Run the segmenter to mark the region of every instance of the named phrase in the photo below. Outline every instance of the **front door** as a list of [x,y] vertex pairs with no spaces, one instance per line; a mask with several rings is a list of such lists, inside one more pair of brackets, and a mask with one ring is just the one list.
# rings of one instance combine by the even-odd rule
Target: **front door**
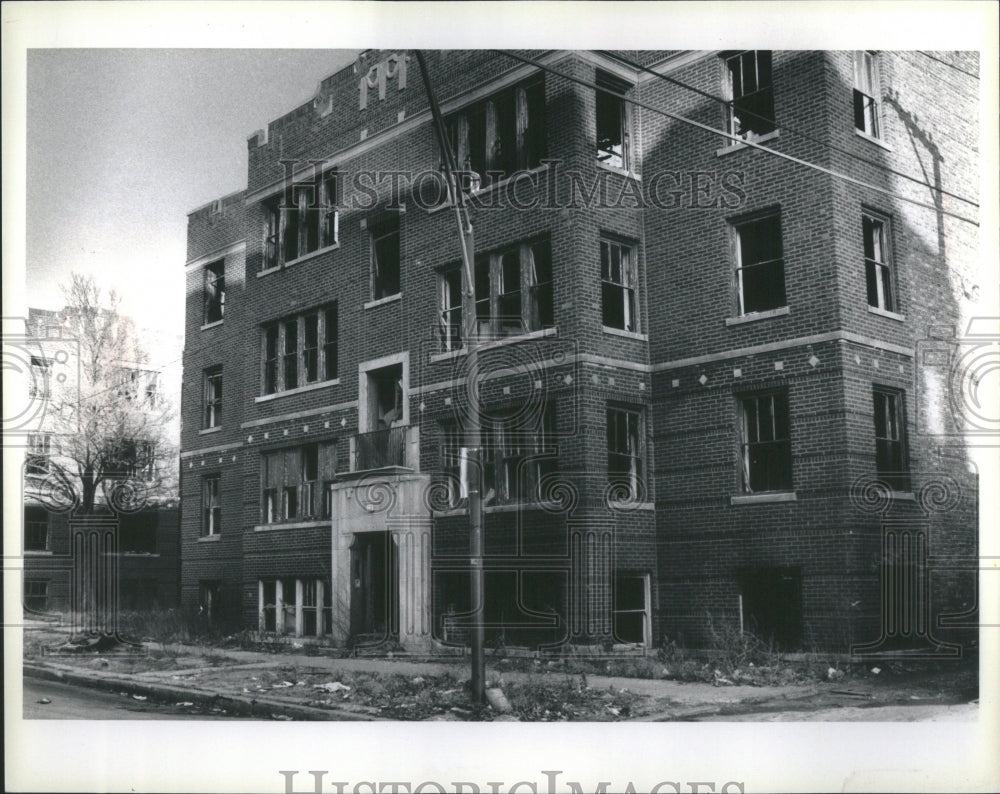
[[357,533],[351,547],[351,638],[354,645],[376,644],[398,636],[398,565],[395,545],[389,532]]

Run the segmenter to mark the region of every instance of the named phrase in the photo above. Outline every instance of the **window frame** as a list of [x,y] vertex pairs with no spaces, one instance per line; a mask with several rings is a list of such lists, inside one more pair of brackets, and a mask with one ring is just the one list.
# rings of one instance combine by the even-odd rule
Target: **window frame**
[[[634,501],[647,491],[641,485],[645,482],[646,458],[647,448],[645,436],[645,410],[640,406],[618,403],[608,403],[605,407],[605,419],[607,478],[609,486],[619,486],[625,482],[628,487],[628,495],[621,501]],[[618,440],[617,421],[620,417],[625,420],[625,447],[612,446]],[[616,463],[627,461],[627,465],[624,469]],[[635,446],[634,451],[630,449],[633,433]]]
[[51,373],[53,360],[41,355],[30,355],[30,364],[31,380],[29,384],[29,399],[48,399],[51,395]]
[[[518,242],[507,246],[478,254],[473,269],[476,280],[474,302],[477,334],[480,339],[490,340],[518,336],[555,327],[554,284],[551,243],[547,235]],[[438,272],[439,292],[439,342],[443,351],[458,350],[464,343],[464,326],[458,325],[455,343],[451,346],[445,346],[443,318],[446,280],[456,271],[460,274],[460,293],[465,289],[464,267],[453,263]],[[516,286],[504,283],[505,265],[515,254],[518,273]],[[514,295],[520,310],[515,324],[513,315],[501,313],[502,303],[510,300]],[[546,280],[537,282],[540,260],[547,262],[543,271],[549,276]],[[459,318],[465,317],[460,307],[453,307],[448,310],[457,313]],[[482,284],[479,277],[484,276],[489,283]],[[544,307],[539,296],[547,296]]]
[[[324,489],[338,480],[338,440],[335,436],[295,445],[287,445],[263,449],[260,454],[261,501],[260,505],[261,523],[265,525],[279,525],[286,522],[319,520],[330,516],[324,515],[328,508],[328,497],[318,489],[321,482]],[[278,465],[280,469],[270,470],[273,465]],[[294,470],[289,470],[290,460]],[[314,477],[308,479],[310,472]]]
[[[261,398],[337,381],[339,373],[339,320],[337,300],[298,313],[270,320],[260,326]],[[317,346],[313,348],[306,345],[308,340],[307,327],[311,320],[315,320]],[[314,352],[316,379],[309,379],[309,355]],[[294,371],[294,383],[289,384],[289,373]]]
[[222,426],[222,403],[223,365],[219,364],[203,369],[203,398],[202,429],[214,429]]
[[882,139],[880,114],[881,98],[881,77],[878,53],[874,51],[860,50],[852,52],[853,92],[853,111],[855,128],[858,133],[874,139]]
[[45,432],[40,433],[29,433],[27,439],[27,450],[25,458],[25,476],[46,476],[51,470],[52,444],[52,434]]
[[[785,387],[748,392],[742,392],[736,395],[737,405],[740,448],[739,452],[741,493],[745,495],[794,492],[794,472],[792,450],[791,416],[789,393]],[[762,400],[770,400],[771,439],[760,440],[761,415],[759,407]],[[751,427],[748,405],[752,400],[756,409],[753,425],[758,440],[751,440]],[[764,467],[765,484],[763,488],[754,488],[755,475],[762,470],[757,467]],[[758,449],[764,450],[767,459],[755,465],[753,452]],[[779,398],[782,403],[784,428],[779,428],[779,418],[777,408]],[[777,473],[773,469],[775,462],[770,458],[779,456]],[[787,434],[783,437],[778,437],[781,429]],[[778,452],[768,453],[766,447]]]
[[203,269],[203,325],[212,325],[224,321],[226,292],[225,275],[225,259],[206,264]]
[[[897,282],[894,266],[891,218],[868,208],[863,208],[862,215],[863,256],[865,264],[865,275],[868,307],[885,312],[897,313],[899,309]],[[881,228],[881,246],[875,246],[876,240],[869,238],[869,224],[873,232],[876,226]],[[872,257],[867,251],[871,243]]]
[[[605,167],[627,172],[631,170],[632,162],[632,116],[631,103],[614,94],[625,94],[634,87],[628,83],[602,70],[597,70],[595,77],[596,90],[595,95],[595,155],[598,163]],[[616,152],[613,144],[608,148],[602,148],[602,104],[607,118],[615,118],[620,151]],[[612,94],[600,89],[616,92]]]
[[[610,234],[602,234],[599,242],[600,260],[601,298],[602,328],[641,333],[640,312],[638,245],[633,241]],[[613,307],[614,302],[610,297],[613,291],[620,294],[622,322],[621,326],[608,323],[609,312]],[[615,281],[612,269],[613,258],[612,253],[616,248],[619,252],[619,268],[622,281]],[[628,253],[628,261],[627,266],[623,254]],[[607,269],[605,265],[605,250],[607,250]]]
[[215,473],[202,476],[202,505],[201,537],[211,537],[221,535],[221,474]]
[[[909,492],[911,488],[905,390],[880,384],[873,384],[872,389],[876,472],[878,479],[888,484],[893,492]],[[895,468],[887,468],[883,449],[886,445]],[[887,435],[880,436],[880,414],[883,414],[884,431]],[[885,403],[880,409],[880,399]]]
[[[723,53],[724,77],[724,85],[728,102],[727,113],[727,128],[730,133],[745,140],[763,136],[777,131],[774,96],[773,65],[773,51],[754,50]],[[759,97],[763,97],[770,110],[770,115],[746,108],[743,113],[752,117],[752,123],[748,124],[746,119],[739,116],[741,102],[744,107]],[[749,54],[753,54],[754,80],[755,90],[748,93],[742,89],[745,84],[744,63],[743,58]],[[768,78],[767,85],[761,87],[761,57],[766,53]],[[739,60],[739,96],[737,93],[734,78],[733,62]]]
[[[734,285],[736,296],[736,308],[739,317],[758,315],[787,308],[788,302],[785,273],[785,260],[783,226],[780,208],[772,208],[750,216],[743,217],[730,221],[732,230],[735,260]],[[773,305],[769,304],[747,309],[747,271],[751,268],[760,268],[780,266],[781,276],[780,301]],[[777,244],[780,254],[779,258],[762,259],[744,263],[744,242],[747,228],[773,220],[777,226]],[[773,288],[767,288],[767,294],[774,292]]]
[[[34,578],[25,578],[23,586],[22,601],[23,607],[29,611],[41,613],[47,611],[48,607],[48,590],[49,580],[38,579]],[[40,590],[40,592],[29,592],[29,590]]]
[[264,215],[261,272],[268,272],[294,263],[309,256],[335,248],[339,243],[339,213],[338,204],[340,177],[336,168],[319,170],[316,162],[313,181],[295,183],[280,194],[262,202]]
[[[402,282],[402,224],[399,212],[388,211],[376,222],[369,224],[370,292],[372,301],[386,300],[401,294]],[[383,263],[379,256],[380,242],[395,238],[395,263]],[[386,270],[395,270],[393,283],[392,278],[385,279]],[[396,291],[389,291],[394,285]],[[383,284],[386,279],[389,283]]]
[[[547,122],[544,75],[540,73],[447,115],[444,121],[457,166],[463,177],[463,189],[473,192],[489,188],[517,172],[541,166],[547,152]],[[514,137],[513,152],[503,150],[504,137]]]

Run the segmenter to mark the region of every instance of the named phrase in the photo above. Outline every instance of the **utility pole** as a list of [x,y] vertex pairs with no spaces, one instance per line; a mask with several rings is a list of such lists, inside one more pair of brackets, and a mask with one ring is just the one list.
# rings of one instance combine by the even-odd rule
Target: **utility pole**
[[464,431],[468,478],[468,511],[470,522],[470,593],[472,612],[471,641],[471,697],[476,704],[485,701],[485,660],[483,542],[483,520],[482,499],[483,475],[481,463],[481,422],[478,386],[479,346],[475,300],[473,227],[454,154],[448,139],[444,121],[432,89],[423,53],[415,49],[415,56],[418,63],[430,106],[446,179],[453,202],[462,248],[463,270],[462,333],[467,355],[466,393],[468,398],[468,421]]

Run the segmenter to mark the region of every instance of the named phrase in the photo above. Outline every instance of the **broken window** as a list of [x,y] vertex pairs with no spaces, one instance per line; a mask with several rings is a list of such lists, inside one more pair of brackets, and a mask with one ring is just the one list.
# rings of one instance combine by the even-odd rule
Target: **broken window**
[[338,179],[335,171],[327,171],[311,181],[295,184],[291,189],[265,203],[264,247],[262,269],[267,270],[292,262],[307,255],[336,245],[339,237],[338,188]]
[[47,433],[28,434],[28,445],[25,463],[25,473],[29,476],[44,476],[49,472],[51,461],[51,434]]
[[885,482],[895,491],[909,491],[910,485],[906,444],[906,425],[903,391],[876,386],[873,391],[876,452],[876,468],[879,479]]
[[743,315],[776,309],[786,305],[783,253],[780,216],[775,214],[738,223],[735,228],[737,239],[737,260],[736,277],[739,315]]
[[602,322],[605,327],[635,332],[639,330],[637,307],[637,269],[635,259],[635,247],[627,243],[608,238],[601,240]]
[[[513,408],[485,412],[481,432],[481,464],[483,472],[483,504],[506,504],[539,499],[539,487],[544,477],[555,470],[555,414],[552,406],[547,406],[540,416],[527,417]],[[450,506],[456,506],[468,496],[470,473],[463,429],[457,422],[444,425],[441,452],[441,468]]]
[[262,516],[264,523],[275,523],[287,520],[314,518],[326,514],[329,509],[329,498],[321,490],[320,484],[327,486],[335,481],[337,465],[335,440],[330,442],[314,443],[267,452],[262,455]]
[[372,300],[377,300],[395,295],[400,292],[400,229],[398,213],[390,213],[384,220],[372,226],[371,231],[372,293]]
[[307,636],[322,636],[330,633],[332,626],[332,599],[331,588],[327,580],[314,578],[259,579],[258,589],[259,628],[261,632]]
[[792,462],[790,436],[788,396],[783,392],[770,392],[760,394],[746,395],[739,398],[742,429],[742,487],[746,494],[772,491],[789,491],[792,487]]
[[762,135],[775,130],[771,51],[745,51],[726,56],[726,64],[730,102],[729,124],[731,133],[745,138],[749,135]]
[[864,250],[868,304],[873,307],[888,311],[895,311],[895,303],[890,259],[889,228],[887,219],[871,213],[864,213],[863,220]]
[[202,482],[202,536],[211,536],[219,534],[221,530],[220,474],[205,476]]
[[630,166],[630,105],[618,95],[624,94],[630,89],[629,85],[604,72],[598,71],[596,77],[597,86],[596,99],[596,118],[597,160],[606,165],[627,171]]
[[544,80],[539,76],[526,82],[503,91],[449,116],[446,120],[447,133],[453,149],[458,169],[463,172],[463,187],[467,190],[477,190],[508,177],[516,171],[538,167],[545,156],[546,144]]
[[880,93],[880,83],[877,54],[870,51],[854,51],[853,63],[854,87],[853,94],[855,127],[858,131],[875,138],[880,137],[878,109]]
[[24,551],[48,551],[48,513],[44,508],[37,506],[25,506],[24,511]]
[[613,629],[615,642],[648,645],[651,638],[651,632],[649,624],[649,574],[632,574],[616,572],[614,582]]
[[221,426],[222,410],[222,364],[205,369],[204,374],[204,415],[203,428],[207,429]]
[[[475,261],[475,304],[478,332],[482,340],[519,334],[551,327],[554,322],[551,255],[548,239],[524,243],[494,252],[480,254]],[[449,301],[461,296],[460,287],[461,271],[456,269],[447,297]],[[456,320],[461,318],[460,308],[444,302],[445,297],[442,292],[442,313],[447,309]]]
[[606,411],[606,423],[609,483],[613,486],[615,494],[623,500],[633,500],[640,497],[645,491],[641,486],[644,477],[642,417],[640,410],[621,407],[608,407]]
[[226,295],[224,261],[220,261],[207,265],[204,269],[204,314],[203,319],[204,325],[220,321],[224,318],[225,299]]
[[320,375],[327,381],[337,378],[338,327],[336,303],[323,308],[317,309],[264,325],[262,329],[262,341],[263,391],[265,395],[293,389],[319,382]]

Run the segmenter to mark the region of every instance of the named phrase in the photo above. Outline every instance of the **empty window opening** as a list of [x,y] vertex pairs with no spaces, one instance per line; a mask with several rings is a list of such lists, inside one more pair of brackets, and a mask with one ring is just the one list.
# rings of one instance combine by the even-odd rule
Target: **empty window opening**
[[772,81],[772,60],[770,51],[746,51],[726,57],[726,63],[729,91],[731,98],[729,120],[731,134],[743,137],[750,135],[762,135],[775,130],[774,111],[774,99]]
[[221,321],[224,316],[226,294],[224,261],[220,261],[204,267],[204,313],[203,320],[205,324]]
[[802,580],[801,569],[797,567],[764,567],[745,571],[740,574],[742,617],[744,631],[752,634],[767,643],[773,643],[779,650],[794,650],[802,647]]
[[868,305],[887,311],[896,311],[890,257],[889,230],[888,220],[866,212],[863,216],[864,251]]
[[771,491],[787,491],[792,489],[792,467],[788,399],[786,394],[777,392],[740,397],[740,415],[742,426],[742,484],[744,493],[755,493]]
[[854,89],[853,93],[854,113],[854,122],[857,130],[875,138],[880,137],[879,122],[879,113],[880,83],[877,53],[869,51],[855,51],[853,58]]
[[740,223],[735,228],[737,239],[737,268],[736,272],[738,307],[740,315],[772,310],[786,305],[783,253],[780,218],[777,214]]
[[395,295],[400,292],[400,227],[398,214],[392,213],[385,219],[371,228],[372,295],[372,299],[377,300]]

